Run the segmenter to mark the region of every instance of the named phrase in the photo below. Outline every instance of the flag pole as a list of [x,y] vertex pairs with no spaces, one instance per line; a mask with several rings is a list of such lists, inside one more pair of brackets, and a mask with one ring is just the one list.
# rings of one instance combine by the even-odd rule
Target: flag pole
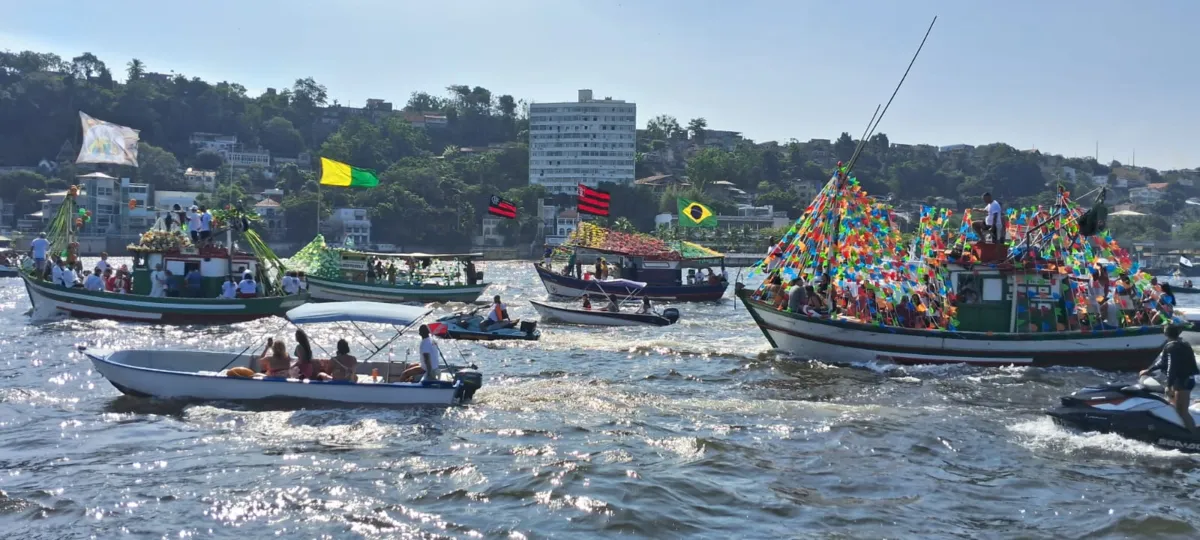
[[317,199],[316,210],[316,234],[314,237],[321,234],[320,226],[321,222],[320,216],[321,196],[321,186],[318,181]]

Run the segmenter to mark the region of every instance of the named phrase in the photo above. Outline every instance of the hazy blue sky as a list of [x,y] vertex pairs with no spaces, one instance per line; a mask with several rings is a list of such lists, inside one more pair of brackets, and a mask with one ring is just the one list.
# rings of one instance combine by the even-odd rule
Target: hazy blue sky
[[1200,2],[1193,0],[1118,1],[1114,0],[885,0],[793,1],[641,0],[449,0],[427,1],[379,0],[209,0],[205,2],[38,0],[3,0],[0,21],[0,49],[49,51],[68,57],[90,50],[119,72],[133,56],[142,59],[151,71],[174,71],[208,80],[241,82],[254,93],[312,75],[343,104],[360,105],[369,97],[385,98],[401,106],[414,89],[442,93],[448,84],[478,85],[531,101],[570,101],[579,88],[637,103],[639,124],[662,112],[681,119],[705,116],[711,129],[737,130],[758,141],[835,137],[844,130],[859,135],[876,104],[886,101],[933,15],[940,18],[920,58],[880,128],[893,142],[942,144],[1002,142],[1072,156],[1092,155],[1099,140],[1100,159],[1128,162],[1136,149],[1137,163],[1165,169],[1200,166],[1197,95],[1200,90]]

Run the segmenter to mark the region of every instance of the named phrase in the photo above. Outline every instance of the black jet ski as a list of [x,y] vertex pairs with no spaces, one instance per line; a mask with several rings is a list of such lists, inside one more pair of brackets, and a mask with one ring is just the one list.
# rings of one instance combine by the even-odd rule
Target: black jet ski
[[[1061,398],[1061,406],[1045,411],[1057,424],[1086,431],[1117,434],[1132,439],[1150,443],[1161,447],[1189,452],[1200,452],[1200,435],[1189,431],[1183,426],[1181,418],[1165,397],[1162,384],[1150,377],[1144,377],[1136,385],[1110,384],[1087,387]],[[1194,407],[1190,413],[1200,425],[1200,410]]]

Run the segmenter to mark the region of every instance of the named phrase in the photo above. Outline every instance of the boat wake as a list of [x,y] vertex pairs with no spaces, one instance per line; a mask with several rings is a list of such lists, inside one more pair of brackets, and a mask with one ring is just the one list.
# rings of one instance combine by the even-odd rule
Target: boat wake
[[1121,454],[1129,456],[1164,459],[1172,459],[1200,463],[1200,456],[1186,454],[1176,450],[1163,449],[1148,443],[1132,440],[1116,434],[1105,434],[1093,432],[1080,432],[1067,429],[1057,425],[1047,417],[1010,424],[1006,429],[1017,435],[1018,443],[1035,452],[1057,452],[1065,454],[1074,458],[1092,456],[1097,457],[1114,454]]

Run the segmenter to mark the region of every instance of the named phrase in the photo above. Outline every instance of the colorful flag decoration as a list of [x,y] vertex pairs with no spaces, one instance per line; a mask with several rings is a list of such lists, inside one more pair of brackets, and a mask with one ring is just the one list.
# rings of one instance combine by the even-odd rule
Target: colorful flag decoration
[[718,221],[712,210],[703,204],[682,198],[678,198],[679,224],[682,227],[699,227],[712,228],[717,227]]
[[495,195],[491,195],[488,211],[490,214],[508,219],[512,219],[516,218],[517,212],[517,208],[514,204]]
[[579,184],[578,207],[578,212],[599,216],[609,216],[610,196],[608,192],[588,187],[583,184]]
[[77,163],[98,163],[133,166],[138,167],[137,159],[139,131],[131,128],[99,120],[79,111],[83,132],[83,139]]
[[363,169],[322,157],[321,162],[322,173],[319,185],[343,187],[362,187],[366,188],[378,186],[379,181],[373,170]]

